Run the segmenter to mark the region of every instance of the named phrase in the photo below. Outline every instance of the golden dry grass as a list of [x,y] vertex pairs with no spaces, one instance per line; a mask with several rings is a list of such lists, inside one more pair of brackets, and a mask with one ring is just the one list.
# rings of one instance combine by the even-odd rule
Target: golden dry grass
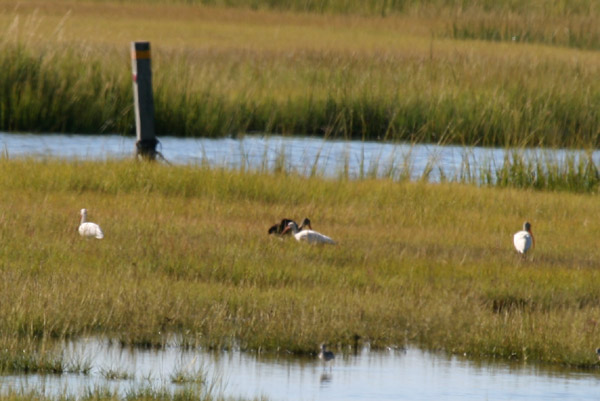
[[[474,358],[489,357],[539,361],[589,367],[595,365],[600,305],[597,262],[600,250],[592,246],[600,230],[592,217],[599,212],[595,196],[477,188],[456,184],[434,185],[368,180],[356,182],[178,167],[147,166],[125,162],[93,163],[2,161],[0,228],[2,289],[1,332],[10,334],[0,339],[8,350],[22,343],[82,334],[117,336],[129,344],[161,344],[163,332],[180,332],[185,344],[312,353],[323,340],[340,348],[354,344],[356,336],[375,347],[406,343],[428,348],[464,353]],[[268,237],[266,229],[280,218],[310,216],[315,228],[340,242],[336,247],[315,247]],[[532,222],[536,240],[536,249],[523,260],[512,250],[512,236],[526,218]],[[75,232],[79,208],[88,207],[91,220],[100,223],[107,237],[101,241],[85,241]],[[4,369],[10,370],[11,354],[4,355]]]
[[[252,131],[469,144],[504,145],[591,146],[599,135],[596,79],[600,64],[597,52],[535,43],[458,40],[447,34],[453,21],[442,14],[410,13],[387,16],[327,15],[161,3],[70,2],[59,0],[19,4],[14,1],[1,0],[0,22],[6,27],[3,41],[7,74],[2,91],[7,94],[0,119],[1,126],[9,130],[85,132],[131,132],[132,122],[128,45],[133,40],[151,40],[153,48],[154,81],[158,130],[164,135],[219,136]],[[87,94],[101,93],[101,99]]]

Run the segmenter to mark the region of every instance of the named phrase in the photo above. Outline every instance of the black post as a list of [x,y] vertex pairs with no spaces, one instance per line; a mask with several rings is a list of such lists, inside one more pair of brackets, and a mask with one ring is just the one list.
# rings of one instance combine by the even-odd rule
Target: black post
[[151,55],[149,42],[132,42],[131,48],[132,52],[133,81],[137,140],[136,145],[136,155],[140,156],[145,159],[154,160],[157,154],[156,149],[158,142],[155,135],[154,116],[154,109],[152,85]]

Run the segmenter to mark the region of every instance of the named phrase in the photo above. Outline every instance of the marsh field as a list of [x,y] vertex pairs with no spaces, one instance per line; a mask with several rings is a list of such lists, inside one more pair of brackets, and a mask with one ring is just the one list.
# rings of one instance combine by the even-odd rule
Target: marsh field
[[[12,159],[6,154],[0,158],[0,373],[59,373],[86,369],[67,362],[53,346],[55,341],[89,335],[114,338],[123,344],[159,348],[166,333],[179,333],[182,346],[315,355],[319,343],[326,342],[339,353],[368,343],[373,348],[409,345],[479,358],[527,361],[591,369],[598,367],[600,303],[598,174],[592,159],[556,168],[517,161],[503,170],[509,179],[490,186],[461,182],[430,183],[388,179],[304,177],[284,170],[258,171],[107,161]],[[130,41],[151,40],[158,135],[199,136],[242,135],[249,132],[474,145],[595,148],[599,133],[600,10],[593,1],[469,1],[324,1],[319,2],[235,1],[0,1],[0,131],[131,134],[133,128]],[[285,216],[298,219],[309,216],[315,229],[338,240],[337,246],[309,246],[268,236],[267,228]],[[513,252],[512,235],[526,219],[532,222],[537,245],[524,259]],[[82,240],[76,231],[82,206],[106,233],[102,241]],[[172,399],[174,395],[141,392],[131,399]],[[115,394],[89,394],[89,399],[112,399]],[[32,395],[10,394],[7,399],[27,399]],[[535,185],[542,180],[560,185]]]
[[598,139],[600,91],[598,82],[600,33],[597,23],[600,11],[593,0],[563,2],[543,1],[362,1],[354,0],[288,1],[258,0],[199,1],[29,1],[1,0],[0,5],[1,40],[0,45],[0,130],[46,132],[133,133],[130,45],[132,40],[150,40],[152,47],[157,131],[162,135],[195,136],[223,136],[253,132],[367,139],[403,140],[468,145],[594,147]]
[[[599,205],[594,195],[486,188],[457,184],[429,184],[383,180],[337,180],[193,167],[179,167],[123,162],[43,162],[2,160],[1,273],[2,370],[18,370],[23,342],[36,346],[37,341],[89,334],[117,335],[123,343],[144,346],[161,345],[161,333],[176,332],[184,334],[184,344],[313,354],[320,340],[343,348],[368,341],[373,348],[409,344],[479,357],[515,358],[579,366],[595,366],[599,313],[598,248],[592,246],[600,230],[594,219]],[[314,228],[335,238],[340,244],[328,247],[303,246],[292,239],[284,241],[266,235],[268,226],[285,215],[298,219],[310,215]],[[536,248],[524,260],[512,250],[512,236],[525,218],[531,220],[536,238]],[[106,237],[101,241],[83,241],[76,232],[79,208],[88,207],[91,220],[102,224]],[[32,351],[30,363],[45,355]],[[35,371],[36,363],[25,368]]]

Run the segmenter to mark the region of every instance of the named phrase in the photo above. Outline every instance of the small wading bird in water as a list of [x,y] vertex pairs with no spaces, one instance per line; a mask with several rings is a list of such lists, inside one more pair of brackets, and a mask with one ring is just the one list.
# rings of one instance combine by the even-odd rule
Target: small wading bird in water
[[81,216],[81,221],[78,230],[80,235],[87,238],[91,238],[94,237],[98,239],[103,239],[104,235],[101,229],[97,223],[87,222],[87,210],[82,208],[80,212]]
[[[332,361],[335,357],[334,353],[331,351],[327,350],[327,348],[325,344],[321,344],[321,350],[318,356],[322,361],[326,364]],[[331,368],[331,363],[330,365],[330,370]]]
[[[296,223],[292,221],[288,225],[285,229],[281,234],[281,236],[285,235],[289,231],[291,231],[297,241],[304,241],[309,243],[322,244],[336,244],[336,242],[329,237],[311,229],[304,229],[300,231]],[[308,220],[308,226],[311,227],[309,219],[304,220],[302,228]]]
[[534,237],[531,231],[531,225],[529,222],[525,222],[523,226],[523,230],[518,232],[514,234],[513,242],[516,250],[519,254],[525,255],[529,249],[533,247],[535,243]]

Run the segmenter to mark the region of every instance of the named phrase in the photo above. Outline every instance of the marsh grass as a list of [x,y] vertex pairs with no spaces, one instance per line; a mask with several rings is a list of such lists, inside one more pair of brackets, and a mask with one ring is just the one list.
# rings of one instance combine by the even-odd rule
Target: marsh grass
[[189,384],[208,385],[207,375],[203,367],[199,367],[181,366],[176,371],[171,374],[170,378],[172,383],[177,384]]
[[567,9],[557,12],[540,10],[535,8],[514,10],[503,9],[485,10],[480,7],[474,7],[454,17],[451,26],[446,30],[447,36],[458,39],[467,39],[493,41],[540,43],[552,46],[556,46],[596,50],[600,48],[600,30],[595,22],[598,17],[598,9],[589,2],[587,7],[581,10]]
[[[110,3],[94,2],[84,7],[56,1],[53,9],[70,12],[68,18],[42,7],[22,6],[0,15],[8,25],[0,45],[0,94],[0,129],[15,131],[96,133],[101,132],[131,133],[133,129],[132,93],[127,38],[142,35],[153,41],[154,88],[157,132],[161,135],[220,137],[255,132],[382,140],[504,146],[559,146],[592,148],[598,143],[600,89],[596,79],[600,62],[594,53],[518,43],[485,44],[444,39],[448,36],[460,37],[460,33],[445,34],[439,21],[455,13],[462,20],[474,15],[496,21],[505,8],[494,7],[462,13],[451,5],[438,15],[422,11],[387,18],[283,13],[271,11],[139,2],[121,4],[125,12],[116,14]],[[132,23],[130,13],[140,12],[146,19]],[[281,28],[275,33],[270,22],[276,20]],[[92,26],[106,26],[108,32],[93,30]],[[480,25],[477,20],[464,23],[473,28]],[[209,33],[198,20],[210,25]],[[136,32],[129,32],[128,26],[137,26]],[[88,6],[97,13],[90,18]],[[555,29],[548,21],[544,29]]]
[[[430,349],[464,353],[474,358],[493,357],[595,367],[600,314],[598,249],[589,246],[600,233],[593,219],[599,208],[595,196],[510,189],[478,188],[456,183],[434,185],[407,181],[306,178],[298,175],[123,162],[69,162],[2,159],[0,163],[0,287],[0,332],[11,333],[3,346],[16,359],[23,344],[82,335],[117,337],[126,345],[162,346],[165,333],[179,333],[183,345],[314,354],[322,341],[341,352],[359,342],[378,348],[393,344],[412,344]],[[301,218],[309,215],[315,229],[339,241],[336,247],[314,247],[269,237],[265,229],[283,217]],[[532,222],[536,238],[536,249],[523,260],[513,252],[511,238],[526,219]],[[87,207],[91,218],[102,226],[106,236],[102,241],[85,241],[76,234],[79,208]],[[25,355],[35,359],[35,349],[26,349]]]
[[502,165],[493,174],[490,167],[485,167],[481,173],[482,181],[487,184],[503,187],[530,188],[545,190],[583,192],[597,192],[600,179],[598,168],[590,153],[571,154],[566,156],[563,160],[559,160],[555,157],[535,157],[529,158],[515,151],[507,154]]
[[9,391],[5,394],[0,395],[0,400],[5,401],[29,401],[33,400],[46,401],[68,401],[72,400],[93,401],[119,401],[123,400],[134,401],[208,401],[225,400],[226,398],[222,396],[199,391],[193,388],[184,388],[174,391],[169,391],[165,389],[141,386],[137,388],[130,388],[124,395],[110,388],[101,386],[88,389],[82,396],[76,396],[69,394],[65,394],[53,396],[48,396],[43,389],[37,390],[13,390]]
[[101,368],[100,373],[105,379],[110,380],[129,380],[134,379],[135,375],[124,370],[117,368]]
[[88,361],[78,358],[70,358],[64,355],[63,350],[58,347],[54,339],[46,338],[41,338],[35,334],[31,335],[20,333],[6,334],[6,332],[0,340],[0,372],[4,374],[11,373],[63,374],[64,373],[87,374],[91,371],[91,367]]

